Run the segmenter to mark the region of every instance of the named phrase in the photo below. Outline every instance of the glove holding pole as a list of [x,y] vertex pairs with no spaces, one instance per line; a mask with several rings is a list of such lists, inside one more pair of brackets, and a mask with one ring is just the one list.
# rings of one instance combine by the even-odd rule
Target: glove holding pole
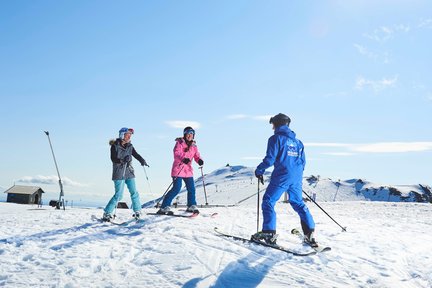
[[262,174],[259,174],[255,169],[255,175],[257,179],[258,177],[258,182],[261,182],[262,185],[264,185],[264,179]]

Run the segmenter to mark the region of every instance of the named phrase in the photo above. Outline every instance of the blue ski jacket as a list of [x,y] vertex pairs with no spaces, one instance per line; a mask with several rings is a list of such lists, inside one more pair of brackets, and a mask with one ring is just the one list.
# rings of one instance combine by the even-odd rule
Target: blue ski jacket
[[276,128],[273,135],[269,138],[267,148],[266,155],[262,162],[257,167],[255,171],[255,175],[263,175],[266,169],[274,165],[274,169],[271,175],[271,182],[276,185],[283,186],[302,181],[303,172],[306,162],[303,143],[296,138],[296,134],[286,125],[283,125]]

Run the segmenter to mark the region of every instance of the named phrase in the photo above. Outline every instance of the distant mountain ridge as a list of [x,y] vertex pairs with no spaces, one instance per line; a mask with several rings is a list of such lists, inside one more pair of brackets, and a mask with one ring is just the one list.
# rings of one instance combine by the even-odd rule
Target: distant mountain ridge
[[329,178],[322,179],[318,176],[314,176],[304,177],[304,189],[309,191],[316,196],[316,201],[355,201],[362,200],[394,202],[427,202],[432,203],[432,190],[430,186],[422,184],[412,185],[381,185],[361,179],[356,179],[342,180],[335,181]]
[[[430,186],[425,184],[409,185],[380,185],[363,179],[333,180],[329,178],[322,178],[318,175],[316,176],[312,175],[303,177],[303,190],[318,202],[349,201],[375,201],[398,202],[427,202],[432,203],[432,190]],[[209,173],[204,176],[205,188],[205,194],[203,187],[203,179],[200,177],[195,179],[197,202],[202,205],[236,205],[256,204],[258,191],[257,181],[254,175],[255,168],[238,165],[234,166],[227,165]],[[182,189],[173,204],[186,205],[186,190]],[[260,185],[260,197],[264,192],[270,178],[271,172],[265,172],[265,185]],[[151,207],[161,199],[156,199],[143,204],[143,207]],[[283,196],[280,201],[287,200]]]

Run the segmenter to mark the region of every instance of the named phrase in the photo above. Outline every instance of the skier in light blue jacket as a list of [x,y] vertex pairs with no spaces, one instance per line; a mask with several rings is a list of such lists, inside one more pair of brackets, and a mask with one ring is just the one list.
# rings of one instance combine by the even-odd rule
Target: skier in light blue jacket
[[255,171],[255,175],[262,184],[264,184],[263,174],[267,168],[274,166],[270,181],[262,200],[262,206],[263,220],[262,231],[258,232],[252,236],[253,239],[265,242],[271,244],[276,244],[276,213],[274,207],[284,192],[287,192],[289,196],[289,202],[293,209],[297,212],[300,217],[305,242],[313,247],[317,246],[314,235],[315,225],[313,218],[303,200],[302,195],[302,185],[303,171],[306,163],[303,143],[296,138],[296,134],[289,128],[290,118],[284,114],[280,113],[270,118],[270,124],[273,124],[274,134],[269,138],[268,142],[266,155],[262,162],[257,167]]

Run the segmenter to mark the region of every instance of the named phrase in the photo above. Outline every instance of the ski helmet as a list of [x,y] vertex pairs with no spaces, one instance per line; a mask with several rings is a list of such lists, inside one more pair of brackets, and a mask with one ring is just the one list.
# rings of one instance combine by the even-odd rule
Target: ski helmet
[[271,116],[269,123],[275,125],[275,127],[278,127],[284,125],[290,126],[289,125],[291,121],[290,119],[287,115],[280,113],[276,115],[272,117]]
[[192,127],[188,126],[184,128],[183,133],[184,135],[191,134],[195,135],[195,131]]
[[119,132],[119,137],[120,139],[124,139],[124,135],[127,133],[134,134],[134,130],[135,129],[131,128],[124,127],[120,129]]

